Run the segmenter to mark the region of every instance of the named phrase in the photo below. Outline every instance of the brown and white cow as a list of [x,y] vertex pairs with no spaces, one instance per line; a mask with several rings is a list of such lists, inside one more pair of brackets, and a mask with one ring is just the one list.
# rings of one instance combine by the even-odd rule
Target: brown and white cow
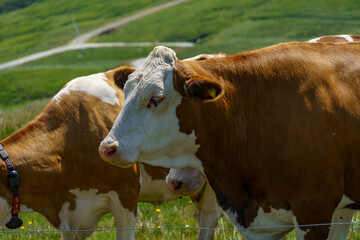
[[[170,169],[170,171],[166,178],[166,181],[169,189],[174,192],[187,196],[192,195],[192,200],[198,194],[204,193],[203,186],[206,182],[205,177],[201,171],[195,168],[184,167],[186,168],[182,168]],[[337,224],[331,226],[328,240],[334,239],[332,240],[346,239],[349,231],[350,225],[346,224],[352,221],[353,211],[349,209],[339,209],[334,212],[332,222]],[[360,36],[354,35],[334,35],[330,36],[324,36],[306,41],[311,43],[316,42],[341,43],[352,42],[356,42],[360,41]],[[195,57],[187,59],[185,60],[198,60],[203,59],[203,60],[214,57],[214,55],[210,55],[208,58],[207,55],[199,55]],[[217,54],[216,57],[224,57],[227,55],[221,54]],[[212,190],[208,190],[209,192]]]
[[187,62],[178,60],[174,51],[164,47],[156,47],[141,67],[130,75],[124,89],[125,103],[110,132],[101,144],[102,156],[104,160],[119,166],[128,167],[137,161],[165,167],[196,167],[203,170],[217,197],[218,202],[224,212],[248,239],[278,239],[290,231],[294,225],[298,239],[327,239],[330,227],[326,224],[331,222],[335,209],[358,209],[360,205],[360,189],[357,183],[360,178],[360,149],[357,144],[360,140],[360,43],[337,44],[329,43],[293,43],[282,44],[223,58]]
[[[74,79],[67,84],[51,101],[42,113],[32,123],[0,142],[10,156],[20,176],[20,194],[22,199],[21,212],[36,211],[45,216],[50,223],[58,229],[75,231],[61,233],[63,239],[85,239],[92,231],[76,231],[77,230],[94,229],[103,215],[109,212],[114,216],[116,228],[135,228],[136,209],[138,200],[150,202],[158,204],[164,201],[177,199],[179,195],[169,191],[166,186],[165,179],[169,169],[150,166],[146,164],[133,165],[130,169],[115,168],[101,160],[97,151],[99,143],[107,134],[120,110],[124,100],[123,92],[114,79],[117,69],[106,73],[100,73]],[[8,185],[6,166],[2,162],[1,167],[0,210],[0,222],[2,226],[9,221],[10,216],[11,192]],[[116,232],[117,239],[135,239],[135,231],[126,230]],[[200,231],[199,239],[212,239],[200,236],[210,236],[212,231],[205,229]],[[197,206],[199,212],[207,211],[206,202],[211,200],[202,198],[206,205]],[[198,224],[209,228],[217,226],[208,225],[203,221]]]

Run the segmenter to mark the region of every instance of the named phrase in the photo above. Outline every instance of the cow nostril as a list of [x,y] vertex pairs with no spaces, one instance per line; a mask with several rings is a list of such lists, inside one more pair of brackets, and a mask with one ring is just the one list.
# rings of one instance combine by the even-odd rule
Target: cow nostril
[[115,147],[112,147],[108,149],[105,151],[106,156],[110,159],[113,158],[113,157],[115,154],[117,150]]
[[172,186],[174,190],[178,190],[183,186],[183,182],[181,181],[171,181],[171,186]]
[[99,148],[99,152],[103,159],[107,161],[112,161],[115,157],[117,150],[117,148],[113,146],[109,146],[103,147],[105,146],[100,146]]

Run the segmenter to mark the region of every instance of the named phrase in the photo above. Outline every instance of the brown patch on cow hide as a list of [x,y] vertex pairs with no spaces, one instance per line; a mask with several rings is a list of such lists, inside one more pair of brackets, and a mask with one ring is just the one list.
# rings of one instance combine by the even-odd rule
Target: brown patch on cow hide
[[169,172],[169,169],[167,168],[159,167],[155,167],[148,164],[143,164],[144,166],[144,168],[147,174],[151,176],[152,180],[158,180],[156,179],[164,180]]

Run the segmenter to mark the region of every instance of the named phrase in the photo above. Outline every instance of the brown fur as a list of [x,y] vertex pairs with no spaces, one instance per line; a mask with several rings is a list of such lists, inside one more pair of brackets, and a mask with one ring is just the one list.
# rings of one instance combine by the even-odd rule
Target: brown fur
[[354,42],[360,42],[360,36],[358,35],[351,35],[352,39],[353,37]]
[[169,171],[169,169],[168,168],[156,167],[146,164],[144,164],[145,171],[151,176],[153,180],[162,179],[164,180],[166,177]]
[[[299,224],[327,223],[331,221],[332,213],[344,194],[360,204],[360,189],[357,183],[360,181],[360,131],[360,43],[334,44],[286,43],[258,50],[218,59],[212,59],[196,62],[187,62],[177,61],[174,76],[174,87],[184,97],[177,110],[181,131],[188,134],[194,131],[197,138],[196,143],[200,145],[196,155],[202,161],[205,173],[211,186],[216,193],[219,204],[225,210],[230,208],[238,213],[238,222],[247,228],[254,219],[260,206],[268,213],[271,208],[292,210]],[[194,75],[198,79],[210,79],[210,83],[224,86],[224,94],[213,100],[204,102],[198,98],[189,98],[183,86],[189,85]],[[310,230],[305,239],[326,239],[329,227],[303,227]],[[198,91],[202,91],[200,83]]]
[[135,71],[136,69],[132,67],[126,66],[122,66],[106,73],[107,78],[110,79],[114,79],[115,84],[120,88],[123,89],[125,84],[127,80],[128,75]]

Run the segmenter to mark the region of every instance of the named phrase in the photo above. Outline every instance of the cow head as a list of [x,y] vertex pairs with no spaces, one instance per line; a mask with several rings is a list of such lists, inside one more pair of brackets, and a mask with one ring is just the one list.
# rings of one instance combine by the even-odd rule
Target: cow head
[[188,66],[188,62],[178,60],[174,51],[165,47],[156,47],[138,69],[130,74],[131,71],[123,71],[117,75],[128,79],[124,87],[125,103],[110,132],[102,142],[99,149],[100,154],[105,161],[123,167],[128,167],[137,161],[143,162],[158,166],[169,167],[183,167],[190,166],[202,169],[201,161],[194,155],[198,148],[194,132],[185,133],[180,131],[176,109],[184,98],[190,99],[201,103],[215,101],[223,94],[223,88],[221,82],[213,80],[208,73],[194,70]]

